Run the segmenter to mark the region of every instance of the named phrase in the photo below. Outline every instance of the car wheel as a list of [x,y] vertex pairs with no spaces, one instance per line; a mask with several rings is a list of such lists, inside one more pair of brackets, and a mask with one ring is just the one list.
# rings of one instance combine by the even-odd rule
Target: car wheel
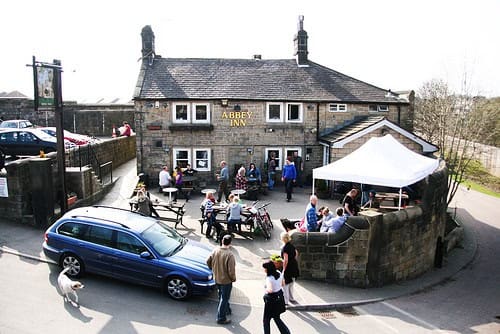
[[189,282],[185,279],[178,276],[168,277],[165,284],[165,291],[170,298],[177,300],[183,300],[189,297],[191,293],[191,287]]
[[77,278],[82,276],[84,272],[84,264],[82,260],[77,256],[71,253],[67,253],[65,254],[64,254],[61,260],[61,265],[63,269],[70,267],[70,269],[65,273],[69,276],[72,277]]

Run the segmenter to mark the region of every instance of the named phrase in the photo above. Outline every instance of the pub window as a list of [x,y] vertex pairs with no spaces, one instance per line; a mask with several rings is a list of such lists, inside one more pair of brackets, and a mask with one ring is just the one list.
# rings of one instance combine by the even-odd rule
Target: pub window
[[288,147],[290,148],[285,148],[285,158],[291,157],[293,159],[290,161],[293,161],[295,151],[296,152],[298,153],[298,156],[302,157],[301,150],[301,148],[299,147]]
[[191,150],[187,148],[174,148],[173,152],[174,160],[174,167],[186,168],[187,164],[190,163],[191,159]]
[[202,104],[193,103],[193,108],[193,116],[192,114],[193,123],[210,123],[210,105],[206,103]]
[[276,168],[277,170],[281,170],[282,168],[282,149],[277,147],[268,147],[270,148],[265,148],[265,157],[264,157],[266,164],[272,152],[273,153],[274,153],[276,161]]
[[346,112],[347,110],[347,105],[345,104],[330,104],[329,107],[329,112]]
[[302,122],[302,104],[300,103],[287,103],[287,107],[286,122]]
[[282,122],[283,120],[283,104],[281,103],[267,103],[266,108],[266,121],[269,122]]
[[186,123],[190,122],[190,118],[189,105],[188,103],[175,103],[173,106],[173,122],[176,123]]
[[378,111],[381,112],[385,112],[389,111],[388,105],[378,105]]
[[211,161],[210,149],[208,148],[202,148],[198,149],[193,149],[194,153],[194,166],[193,168],[199,171],[210,171]]

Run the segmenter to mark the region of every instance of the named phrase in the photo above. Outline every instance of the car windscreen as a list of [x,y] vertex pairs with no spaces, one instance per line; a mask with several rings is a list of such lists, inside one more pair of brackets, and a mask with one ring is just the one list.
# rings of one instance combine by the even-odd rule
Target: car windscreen
[[33,134],[34,134],[40,139],[45,141],[54,142],[54,137],[41,130],[35,129],[31,130]]
[[184,239],[179,233],[162,222],[158,221],[148,228],[141,233],[142,237],[153,247],[155,251],[163,257],[167,257],[172,255],[182,248],[185,243]]

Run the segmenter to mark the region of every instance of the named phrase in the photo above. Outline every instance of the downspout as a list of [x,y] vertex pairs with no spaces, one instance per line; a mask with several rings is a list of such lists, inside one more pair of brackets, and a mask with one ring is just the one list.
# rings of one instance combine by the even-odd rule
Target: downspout
[[397,117],[397,121],[398,125],[401,125],[401,107],[398,103],[397,108],[398,112]]

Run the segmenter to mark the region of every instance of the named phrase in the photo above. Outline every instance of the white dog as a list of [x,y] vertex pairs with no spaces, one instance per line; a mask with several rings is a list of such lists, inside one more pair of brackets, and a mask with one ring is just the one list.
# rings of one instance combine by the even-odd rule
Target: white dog
[[81,289],[85,286],[84,285],[78,281],[75,281],[71,280],[65,273],[72,267],[68,267],[63,270],[60,273],[58,277],[58,285],[61,292],[64,298],[65,303],[67,301],[71,302],[71,300],[69,296],[70,293],[73,294],[75,303],[78,304],[78,296],[76,292],[76,290]]

